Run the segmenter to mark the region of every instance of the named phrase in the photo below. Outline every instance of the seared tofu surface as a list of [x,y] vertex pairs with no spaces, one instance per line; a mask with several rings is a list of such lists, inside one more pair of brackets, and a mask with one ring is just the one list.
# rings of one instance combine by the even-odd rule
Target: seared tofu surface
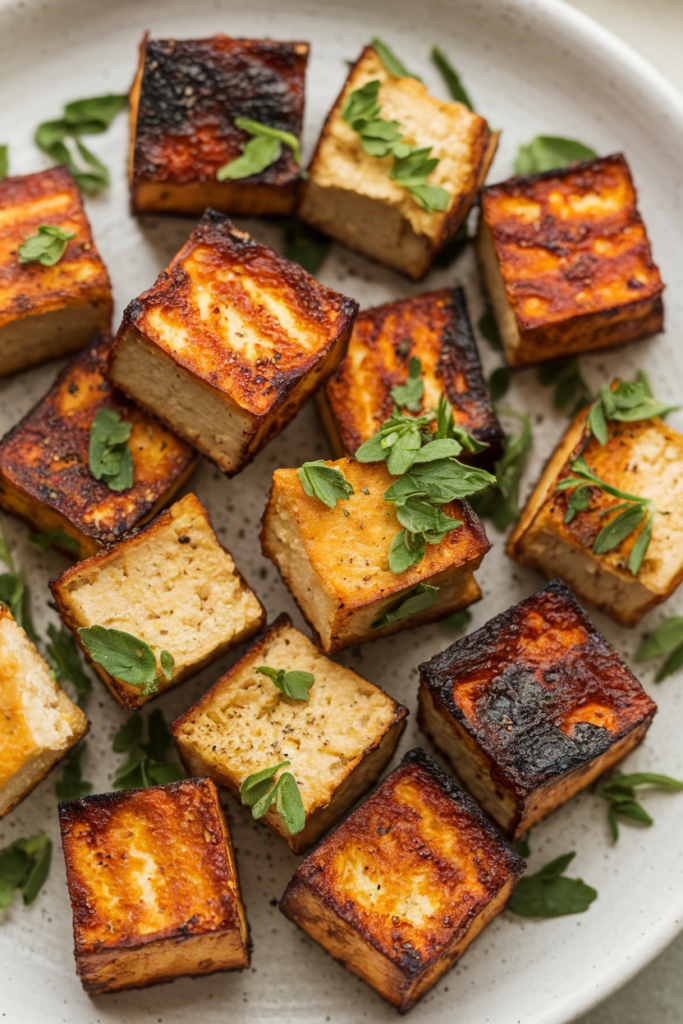
[[[248,776],[283,760],[290,760],[288,770],[297,781],[305,809],[306,827],[293,836],[273,805],[262,821],[285,839],[295,853],[309,846],[373,783],[390,758],[404,728],[407,709],[355,672],[326,658],[306,636],[292,626],[289,616],[283,614],[276,620],[262,639],[171,727],[182,758],[192,774],[206,774],[236,792]],[[256,668],[260,666],[311,673],[315,680],[306,701],[289,698]]]
[[520,366],[603,348],[644,337],[660,330],[663,322],[662,281],[653,257],[646,229],[637,208],[637,195],[628,164],[621,153],[528,177],[518,177],[483,189],[477,246],[481,268],[510,366]]

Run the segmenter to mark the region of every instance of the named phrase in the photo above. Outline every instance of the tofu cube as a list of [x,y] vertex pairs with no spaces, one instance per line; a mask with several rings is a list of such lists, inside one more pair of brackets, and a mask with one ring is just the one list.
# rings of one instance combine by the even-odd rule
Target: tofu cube
[[605,348],[636,340],[660,331],[663,323],[662,280],[653,259],[648,235],[637,208],[637,196],[628,164],[621,153],[526,177],[516,177],[483,190],[477,240],[480,267],[504,347],[505,356],[510,366],[523,366]]
[[[0,377],[76,351],[97,331],[110,329],[112,312],[111,288],[107,272],[95,246],[77,185],[67,167],[59,166],[26,176],[6,178],[0,182]],[[44,223],[75,234],[60,260],[54,266],[44,266],[39,262],[19,263],[19,249]]]
[[[397,77],[387,70],[374,48],[367,45],[350,71],[342,90],[326,120],[309,169],[309,180],[303,183],[298,213],[301,219],[362,254],[419,281],[427,273],[440,249],[451,239],[465,219],[484,180],[497,145],[498,133],[489,133],[486,121],[459,102],[443,102],[430,95],[424,85],[412,77]],[[447,210],[429,212],[418,204],[412,194],[389,177],[395,158],[372,156],[364,151],[359,134],[340,116],[351,93],[378,79],[380,118],[398,122],[405,142],[412,147],[431,147],[430,158],[437,158],[440,164],[428,175],[428,184],[442,188],[449,194]]]
[[[635,626],[646,611],[669,597],[683,580],[683,436],[657,417],[636,422],[608,422],[608,443],[603,447],[586,431],[586,410],[578,414],[553,454],[534,489],[508,542],[507,554],[527,567],[535,568],[549,578],[561,577],[579,598],[598,607],[624,626]],[[628,558],[644,526],[644,522],[611,551],[597,555],[593,550],[595,539],[611,519],[604,518],[608,510],[622,503],[595,486],[590,488],[590,508],[577,513],[569,523],[565,522],[570,491],[556,491],[557,482],[572,474],[568,463],[581,453],[592,471],[605,482],[632,495],[650,498],[665,515],[655,514],[652,521],[652,535],[642,566],[635,577],[628,567]]]
[[50,669],[24,631],[16,622],[5,605],[0,604],[0,818],[6,814],[24,798],[86,733],[89,722],[81,709],[73,703],[54,679]]
[[344,357],[358,304],[319,284],[302,268],[257,242],[217,212],[208,211],[188,241],[154,285],[128,306],[114,344],[108,378],[215,462],[228,476],[239,472],[293,417]]
[[219,33],[205,40],[152,40],[145,36],[141,42],[139,66],[131,92],[131,132],[129,174],[133,213],[160,212],[200,216],[208,206],[226,213],[249,215],[288,215],[293,213],[301,172],[290,147],[283,144],[280,157],[262,171],[241,179],[216,180],[217,170],[239,157],[252,136],[235,125],[235,118],[244,117],[300,138],[302,130],[308,43],[234,39]]
[[420,666],[420,725],[450,761],[457,774],[476,799],[510,837],[518,840],[528,829],[611,768],[644,739],[657,708],[605,638],[588,619],[565,584],[556,580]]
[[[319,645],[327,654],[410,627],[433,622],[478,600],[482,595],[473,575],[490,547],[484,528],[466,501],[455,501],[441,507],[445,513],[463,522],[462,526],[449,532],[440,544],[428,546],[422,562],[396,575],[389,569],[389,550],[392,539],[401,529],[394,506],[381,497],[393,481],[384,463],[361,464],[347,458],[325,463],[341,470],[355,492],[346,500],[337,502],[333,509],[305,493],[295,469],[277,469],[273,475],[273,484],[262,522],[261,540],[263,553],[274,562],[312,629]],[[439,589],[434,603],[419,612],[380,627],[375,624],[389,611],[393,611],[422,583]]]
[[486,924],[503,909],[525,866],[477,806],[421,749],[411,750],[375,792],[341,826],[300,864],[280,903],[280,909],[319,944],[404,1013],[423,997],[456,961]]
[[[411,358],[418,358],[421,364],[424,388],[421,412],[435,408],[444,393],[453,409],[455,423],[465,428],[480,441],[490,445],[485,452],[469,457],[469,461],[490,468],[501,455],[504,434],[493,407],[482,369],[468,314],[464,290],[460,286],[406,298],[361,312],[355,320],[347,355],[318,396],[323,420],[336,455],[353,454],[391,416],[394,406],[391,389],[406,382]],[[469,454],[465,451],[460,460],[466,461]]]
[[146,528],[63,572],[50,586],[61,617],[82,646],[77,629],[97,625],[126,632],[148,643],[158,658],[162,650],[167,650],[175,660],[171,681],[160,675],[157,694],[141,696],[141,688],[111,676],[99,663],[94,666],[116,699],[127,709],[136,710],[150,699],[190,677],[261,628],[266,614],[259,600],[238,571],[229,552],[220,544],[211,526],[207,512],[195,495],[190,493],[163,512]]
[[76,967],[85,991],[94,995],[171,981],[178,977],[246,968],[249,964],[248,926],[241,898],[232,841],[214,783],[209,779],[191,779],[168,784],[83,798],[59,804],[59,817],[73,917]]
[[[283,760],[291,761],[287,769],[296,779],[304,804],[306,823],[303,830],[293,835],[273,805],[261,820],[286,841],[295,854],[311,846],[372,785],[390,759],[405,725],[407,709],[355,672],[326,658],[303,633],[294,628],[288,615],[281,614],[261,639],[211,689],[170,728],[189,773],[208,776],[238,794],[243,781],[250,775]],[[315,681],[305,701],[289,698],[266,676],[256,671],[259,666],[312,673]]]
[[[73,557],[75,544],[80,558],[87,557],[153,517],[183,485],[196,465],[196,454],[189,445],[111,386],[103,375],[112,341],[110,333],[97,334],[67,365],[43,399],[0,441],[0,507],[28,522],[38,532],[48,532],[54,546]],[[89,468],[89,442],[94,417],[101,408],[111,408],[133,427],[129,441],[134,470],[134,485],[125,492],[111,491],[105,482],[96,480]],[[66,547],[60,532],[73,540]]]

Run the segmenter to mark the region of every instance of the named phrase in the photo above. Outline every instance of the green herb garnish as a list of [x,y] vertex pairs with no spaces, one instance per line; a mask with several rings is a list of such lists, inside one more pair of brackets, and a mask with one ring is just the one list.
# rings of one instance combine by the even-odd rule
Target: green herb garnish
[[52,528],[37,534],[33,534],[29,536],[29,541],[43,551],[48,551],[54,545],[77,556],[80,550],[78,541],[64,531],[58,528]]
[[409,617],[413,616],[437,603],[439,588],[424,583],[420,583],[396,603],[380,618],[371,624],[371,630],[380,629]]
[[277,811],[292,835],[302,831],[305,826],[305,811],[299,788],[295,778],[291,773],[285,772],[281,775],[277,782],[273,781],[275,773],[280,769],[290,765],[290,761],[286,760],[278,764],[249,775],[240,786],[240,797],[243,805],[251,807],[253,819],[258,820],[264,816],[275,801]]
[[591,160],[597,158],[597,152],[577,141],[560,137],[546,136],[536,136],[529,145],[519,147],[514,166],[515,173],[521,175],[528,175],[565,167],[573,162]]
[[[38,146],[53,159],[56,164],[66,164],[80,187],[87,191],[96,190],[109,184],[109,175],[105,166],[79,141],[82,135],[102,133],[106,131],[114,117],[128,105],[128,94],[112,94],[72,102],[66,105],[61,119],[41,123],[36,131],[35,140]],[[78,153],[88,166],[85,170],[78,166],[65,141],[73,138]]]
[[626,774],[616,771],[597,791],[597,795],[609,802],[608,818],[613,840],[617,841],[619,834],[617,816],[625,817],[650,826],[654,820],[636,800],[635,787],[646,786],[673,791],[683,791],[683,781],[677,780],[665,775],[645,772]]
[[260,173],[280,158],[283,144],[287,145],[292,151],[296,164],[301,165],[300,143],[297,137],[291,133],[262,124],[247,117],[237,117],[234,122],[237,127],[253,137],[243,147],[241,155],[221,167],[216,174],[217,180],[240,179]]
[[574,414],[593,398],[590,390],[581,372],[578,357],[562,360],[555,360],[542,365],[537,369],[537,379],[542,386],[554,386],[553,404],[556,409],[564,410],[574,403],[572,414]]
[[83,669],[78,647],[72,632],[62,625],[58,629],[54,624],[50,623],[47,630],[50,641],[46,646],[47,658],[56,677],[59,682],[68,681],[73,685],[79,697],[89,694],[91,687],[90,679]]
[[313,674],[303,671],[287,671],[264,666],[256,667],[255,671],[268,677],[278,689],[282,691],[286,696],[298,701],[308,701],[309,692],[315,681]]
[[472,615],[467,608],[453,613],[442,620],[441,625],[447,632],[460,632],[465,629],[472,619]]
[[510,843],[511,848],[522,858],[527,859],[531,854],[529,839],[530,832],[527,832],[520,840]]
[[92,792],[93,784],[82,779],[81,759],[85,749],[85,743],[81,743],[71,750],[66,760],[65,766],[60,779],[55,785],[55,793],[60,801],[68,801],[80,798],[88,795]]
[[386,44],[376,37],[372,38],[372,45],[385,68],[392,74],[397,77],[407,77],[422,81],[417,75],[407,70],[403,64],[389,48]]
[[51,861],[52,844],[49,838],[42,832],[25,839],[18,839],[0,851],[0,910],[8,908],[14,899],[16,889],[22,891],[24,904],[29,905],[35,900],[48,875]]
[[503,345],[495,317],[491,308],[488,306],[478,321],[478,329],[494,351],[503,352]]
[[120,727],[113,740],[113,750],[118,753],[129,751],[129,757],[117,770],[114,780],[114,789],[143,788],[153,784],[164,784],[182,779],[186,777],[184,772],[177,763],[166,760],[168,750],[173,748],[173,738],[166,725],[160,710],[156,708],[147,719],[148,742],[141,742],[142,732],[142,720],[139,715],[133,714],[125,724]]
[[10,572],[0,574],[0,603],[6,605],[18,625],[23,628],[29,638],[33,643],[37,643],[38,639],[31,617],[29,593],[21,575],[16,570],[14,561],[8,545],[4,536],[0,530],[0,560],[4,562]]
[[318,460],[305,463],[296,471],[304,491],[309,496],[317,498],[330,508],[334,508],[338,499],[346,500],[354,491],[352,486],[346,479],[339,469],[326,465],[324,460]]
[[655,682],[658,683],[683,667],[683,617],[676,616],[668,619],[661,623],[659,627],[642,642],[635,655],[635,661],[642,662],[667,654],[669,655],[655,675]]
[[315,275],[322,266],[332,247],[332,240],[321,232],[293,218],[286,218],[284,224],[284,248],[283,255],[288,259],[298,264],[310,274]]
[[120,415],[111,408],[100,408],[95,416],[91,429],[89,448],[89,468],[95,479],[103,481],[111,491],[121,492],[133,486],[134,470],[132,456],[128,443],[132,430],[132,425],[122,421]]
[[463,104],[474,112],[474,108],[471,100],[461,81],[460,77],[442,52],[438,47],[434,46],[431,52],[431,56],[432,60],[444,79],[453,99]]
[[575,852],[570,852],[555,859],[533,875],[522,877],[515,887],[506,908],[522,917],[549,918],[584,912],[597,897],[597,891],[578,879],[571,879],[564,876],[567,867],[575,856]]
[[36,235],[30,236],[18,249],[18,262],[22,264],[37,262],[44,266],[54,266],[64,255],[68,241],[76,237],[75,232],[67,232],[54,225],[41,224]]
[[509,370],[505,366],[500,366],[493,370],[489,377],[488,384],[491,400],[495,402],[499,401],[508,391],[511,381]]
[[113,677],[134,686],[141,687],[141,697],[154,695],[158,690],[162,675],[170,682],[174,661],[172,655],[167,651],[161,651],[160,656],[161,671],[157,671],[157,659],[150,645],[144,641],[126,632],[97,625],[79,628],[78,633],[84,647],[94,662],[100,665]]
[[404,384],[395,386],[391,390],[390,394],[396,405],[407,409],[413,412],[420,411],[424,390],[421,362],[418,357],[410,357],[408,378]]
[[590,409],[587,426],[598,442],[604,446],[608,440],[608,432],[607,421],[634,422],[650,419],[677,410],[680,406],[670,405],[653,398],[649,382],[641,370],[636,382],[621,381],[613,391],[608,384],[600,388],[597,399]]
[[5,144],[0,145],[0,181],[7,177],[9,169],[9,159],[8,146]]

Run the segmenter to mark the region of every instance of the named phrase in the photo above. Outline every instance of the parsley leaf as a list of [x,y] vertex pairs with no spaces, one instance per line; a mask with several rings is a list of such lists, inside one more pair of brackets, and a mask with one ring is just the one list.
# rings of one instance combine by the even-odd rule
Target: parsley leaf
[[54,545],[59,548],[73,554],[78,555],[80,549],[78,541],[64,531],[58,528],[52,528],[29,536],[29,541],[43,551],[48,551]]
[[288,259],[298,264],[310,274],[315,275],[323,264],[332,247],[332,240],[321,232],[293,218],[286,218],[284,224],[284,248],[283,255]]
[[29,594],[22,577],[16,570],[14,561],[4,535],[0,531],[0,560],[4,562],[10,571],[6,573],[0,574],[0,603],[5,604],[19,626],[22,627],[31,641],[37,644],[38,638],[31,618]]
[[413,356],[410,360],[408,378],[405,384],[394,386],[389,393],[397,406],[405,408],[415,413],[421,409],[424,390],[421,362],[419,358]]
[[594,150],[574,140],[551,136],[536,136],[529,145],[519,147],[514,166],[515,173],[519,175],[528,175],[565,167],[574,161],[585,161],[594,159],[598,156]]
[[0,181],[7,177],[9,169],[9,163],[8,146],[5,144],[0,145]]
[[326,465],[324,460],[316,460],[316,461],[304,463],[297,473],[305,494],[317,498],[330,508],[334,508],[338,499],[346,500],[353,492],[353,488],[338,468]]
[[507,904],[507,909],[523,917],[549,918],[584,912],[597,897],[597,891],[579,880],[565,877],[564,873],[575,856],[575,852],[570,852],[554,860],[532,875],[522,877],[517,884]]
[[520,481],[532,440],[529,416],[506,410],[504,414],[518,418],[521,422],[522,426],[519,434],[506,433],[503,444],[503,456],[494,465],[495,477],[494,483],[469,498],[470,503],[478,516],[490,518],[499,532],[504,532],[519,516],[518,498]]
[[531,854],[529,839],[530,832],[527,832],[520,840],[510,843],[511,848],[521,857],[525,859],[529,858]]
[[659,788],[671,791],[683,791],[683,782],[664,775],[646,772],[626,774],[617,771],[597,790],[597,794],[609,803],[608,818],[614,843],[618,840],[619,832],[617,816],[626,817],[650,826],[654,821],[636,799],[636,786],[647,786]]
[[679,670],[683,665],[683,617],[676,616],[666,620],[649,636],[642,642],[635,655],[635,660],[639,663],[665,654],[669,655],[655,675],[655,682],[659,683],[665,678]]
[[33,262],[38,262],[44,266],[54,266],[64,255],[68,241],[76,237],[75,232],[68,232],[55,225],[40,224],[36,235],[30,236],[18,249],[18,262],[22,264]]
[[16,888],[22,891],[24,904],[29,905],[35,900],[48,875],[51,861],[52,845],[50,839],[42,832],[30,837],[18,839],[0,851],[0,910],[9,907],[13,901]]
[[68,681],[73,685],[79,697],[83,697],[89,693],[91,688],[91,681],[82,666],[78,647],[72,632],[62,625],[59,629],[51,622],[48,626],[48,635],[51,641],[46,645],[47,658],[54,673],[59,682]]
[[81,759],[86,747],[85,743],[81,743],[71,750],[66,760],[64,769],[60,780],[55,783],[55,793],[60,801],[68,801],[86,796],[92,792],[93,784],[82,779]]
[[565,410],[574,402],[572,415],[594,398],[581,372],[578,358],[571,358],[562,360],[555,360],[542,365],[537,369],[537,379],[542,386],[554,386],[555,390],[553,398],[554,407],[559,410]]
[[656,400],[652,395],[649,383],[643,375],[635,382],[621,381],[614,390],[608,385],[601,387],[597,399],[592,406],[588,418],[588,428],[602,446],[606,445],[608,438],[607,421],[636,422],[663,415],[676,410],[680,407]]
[[[110,94],[71,102],[66,105],[61,119],[45,122],[38,126],[35,135],[36,144],[58,164],[66,164],[80,187],[87,191],[93,191],[109,184],[109,175],[105,166],[80,142],[80,136],[87,134],[98,134],[106,131],[114,117],[128,105],[128,94]],[[73,139],[78,152],[87,165],[86,169],[79,167],[66,143],[69,138]]]
[[134,474],[132,456],[128,443],[132,430],[131,424],[123,422],[119,414],[110,408],[100,408],[92,423],[89,446],[89,468],[95,479],[104,481],[111,491],[121,492],[132,487]]
[[153,784],[163,784],[179,780],[186,777],[184,772],[177,763],[166,760],[167,751],[173,747],[173,738],[166,725],[161,711],[157,709],[147,717],[148,742],[141,742],[143,728],[140,716],[133,714],[114,736],[113,748],[115,752],[129,751],[129,757],[117,770],[114,780],[114,789],[143,788]]
[[274,774],[280,769],[289,766],[290,762],[286,760],[274,766],[262,770],[247,777],[240,786],[240,797],[243,805],[251,807],[253,819],[258,820],[264,816],[275,801],[277,811],[292,835],[302,831],[306,823],[304,806],[296,779],[291,773],[285,772],[281,775],[277,782],[273,783]]
[[434,46],[431,52],[431,56],[432,60],[444,79],[453,99],[463,104],[474,112],[474,108],[471,100],[461,81],[460,77],[442,52],[438,47]]
[[380,618],[370,625],[373,630],[380,629],[399,621],[417,614],[425,610],[435,604],[438,598],[439,588],[424,583],[420,583],[396,603]]
[[162,666],[161,672],[157,673],[157,659],[150,645],[144,641],[126,632],[97,625],[79,628],[78,633],[86,650],[94,662],[100,665],[112,676],[131,685],[142,687],[141,696],[151,696],[157,692],[161,673],[170,681],[173,664],[172,656],[166,651],[161,652],[160,659]]
[[313,674],[303,671],[286,671],[282,669],[276,669],[265,666],[256,667],[255,671],[270,678],[274,685],[283,692],[286,696],[299,701],[309,701],[309,692],[315,681]]
[[418,76],[408,71],[402,63],[389,48],[386,44],[376,37],[372,38],[372,45],[386,70],[397,77],[407,77],[422,81]]
[[466,608],[453,613],[442,620],[441,625],[447,632],[460,632],[465,629],[472,619],[472,614]]
[[260,173],[281,157],[283,143],[291,149],[296,163],[301,164],[300,144],[298,138],[291,133],[265,125],[247,117],[236,117],[234,124],[240,129],[246,132],[253,137],[244,145],[241,155],[219,168],[215,176],[219,182],[228,179],[240,179]]

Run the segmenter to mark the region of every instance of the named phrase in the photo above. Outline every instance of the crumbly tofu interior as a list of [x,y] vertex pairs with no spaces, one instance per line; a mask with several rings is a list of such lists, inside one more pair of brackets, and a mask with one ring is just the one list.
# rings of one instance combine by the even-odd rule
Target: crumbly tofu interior
[[[204,698],[175,735],[194,771],[202,767],[236,790],[248,775],[287,758],[300,789],[307,815],[329,803],[338,787],[360,762],[365,751],[379,741],[396,717],[396,705],[389,696],[349,669],[327,659],[301,632],[288,625],[271,633],[252,658],[247,657]],[[307,702],[288,699],[267,677],[254,671],[260,665],[312,673],[316,677]]]
[[506,360],[514,365],[515,355],[521,344],[520,332],[514,310],[508,299],[507,290],[493,242],[491,232],[481,211],[476,241],[479,264],[503,345]]
[[0,815],[10,809],[49,769],[84,734],[87,723],[85,716],[51,677],[48,667],[24,632],[6,612],[0,619]]

